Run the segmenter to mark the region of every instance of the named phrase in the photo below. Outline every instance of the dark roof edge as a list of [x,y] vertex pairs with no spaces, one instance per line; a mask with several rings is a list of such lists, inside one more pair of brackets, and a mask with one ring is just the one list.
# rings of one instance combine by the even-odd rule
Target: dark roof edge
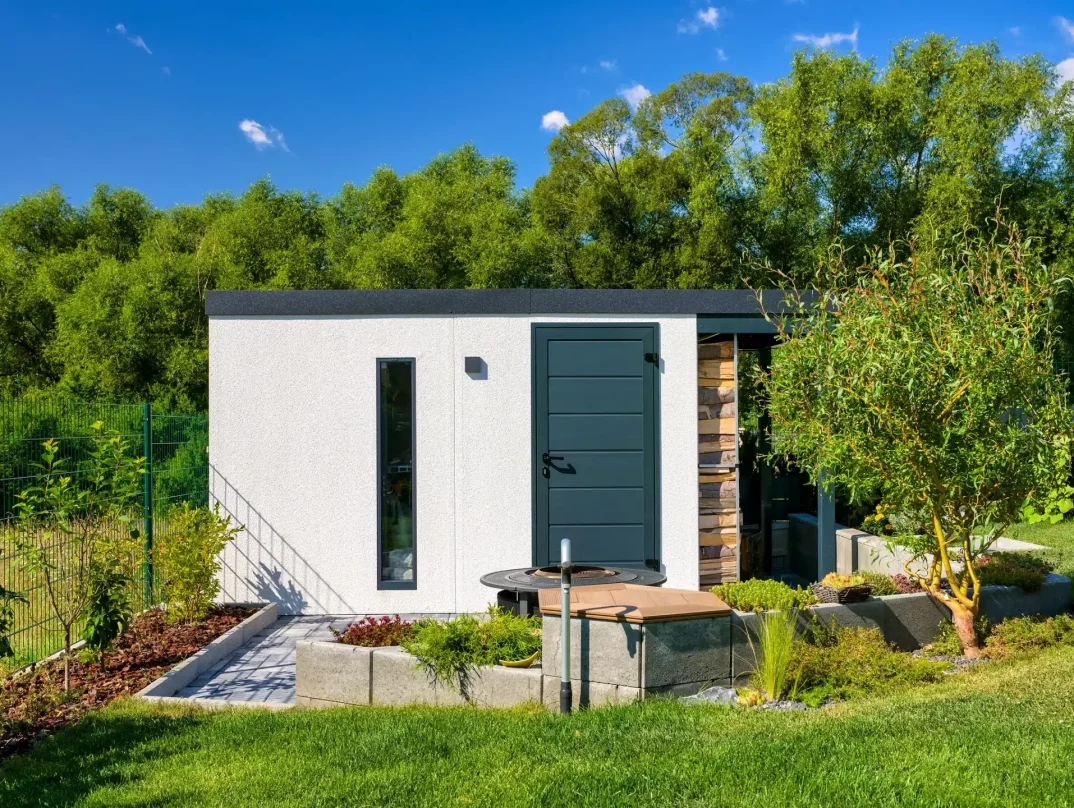
[[[210,291],[206,294],[205,309],[208,316],[311,316],[406,315],[621,314],[653,315],[674,314],[746,315],[761,316],[762,312],[754,292],[747,290],[636,290],[489,289],[485,290],[348,290],[296,291]],[[775,313],[783,310],[784,292],[777,290],[763,291],[765,308]]]

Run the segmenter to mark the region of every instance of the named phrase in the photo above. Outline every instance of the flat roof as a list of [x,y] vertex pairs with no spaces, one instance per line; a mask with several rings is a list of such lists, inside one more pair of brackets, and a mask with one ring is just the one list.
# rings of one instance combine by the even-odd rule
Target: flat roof
[[[748,290],[638,290],[616,289],[588,290],[560,289],[484,289],[480,290],[436,289],[432,290],[320,290],[298,291],[208,291],[204,307],[209,317],[236,316],[319,316],[460,314],[465,315],[563,314],[705,315],[763,317],[755,292]],[[762,291],[765,308],[773,312],[783,311],[784,292],[777,290]]]

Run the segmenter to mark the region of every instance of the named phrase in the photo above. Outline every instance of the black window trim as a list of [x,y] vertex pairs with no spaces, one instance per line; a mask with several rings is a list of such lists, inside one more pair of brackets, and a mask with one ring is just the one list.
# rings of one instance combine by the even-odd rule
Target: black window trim
[[[376,537],[377,590],[417,590],[417,555],[416,460],[416,359],[412,357],[378,357],[375,364],[376,380],[376,495],[377,505]],[[382,362],[409,362],[411,371],[411,404],[412,410],[411,425],[412,439],[411,472],[411,503],[412,511],[411,522],[413,534],[412,550],[413,556],[413,579],[409,581],[386,580],[382,579],[383,567],[382,534],[383,526],[382,508],[383,504],[382,455],[381,413],[382,390],[380,366]]]

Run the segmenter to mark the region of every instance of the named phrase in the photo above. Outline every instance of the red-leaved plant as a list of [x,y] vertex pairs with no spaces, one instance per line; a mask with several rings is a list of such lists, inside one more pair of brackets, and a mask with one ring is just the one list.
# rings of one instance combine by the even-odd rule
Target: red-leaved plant
[[343,631],[330,628],[337,642],[364,647],[382,647],[399,645],[402,640],[411,636],[413,630],[411,622],[402,620],[398,614],[392,617],[384,616],[378,618],[370,616],[348,625]]

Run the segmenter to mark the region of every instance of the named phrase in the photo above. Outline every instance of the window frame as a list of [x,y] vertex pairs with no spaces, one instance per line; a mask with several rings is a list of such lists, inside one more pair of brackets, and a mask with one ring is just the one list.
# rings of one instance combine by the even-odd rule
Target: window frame
[[[416,475],[416,359],[412,357],[378,357],[375,361],[376,385],[376,422],[375,426],[376,442],[376,511],[377,515],[376,528],[376,573],[378,590],[415,590],[417,586],[417,568]],[[382,486],[383,482],[382,385],[381,362],[405,362],[410,364],[411,401],[411,521],[412,531],[413,575],[411,581],[383,580],[383,493]]]

